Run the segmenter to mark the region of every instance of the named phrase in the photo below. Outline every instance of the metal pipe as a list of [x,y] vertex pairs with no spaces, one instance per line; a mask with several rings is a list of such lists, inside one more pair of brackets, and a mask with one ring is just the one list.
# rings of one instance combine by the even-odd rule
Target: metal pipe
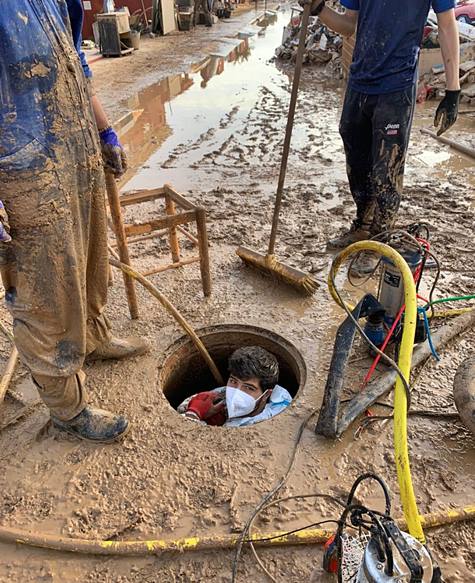
[[428,129],[422,128],[421,133],[428,135],[442,143],[448,145],[454,149],[474,159],[475,159],[475,148],[469,147],[454,141],[450,139],[443,136],[439,136],[435,133]]

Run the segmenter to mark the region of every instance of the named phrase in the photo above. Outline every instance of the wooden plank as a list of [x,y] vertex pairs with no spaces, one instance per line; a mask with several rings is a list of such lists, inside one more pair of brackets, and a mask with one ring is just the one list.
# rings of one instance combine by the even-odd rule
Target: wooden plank
[[211,294],[211,277],[210,270],[209,247],[206,224],[206,212],[204,208],[198,208],[196,211],[196,218],[197,224],[199,245],[200,263],[203,291],[205,297],[209,297]]
[[164,184],[164,188],[167,193],[178,205],[185,209],[192,210],[196,209],[196,206],[189,202],[184,197],[174,190],[174,188],[169,184]]
[[[337,436],[340,436],[355,420],[360,415],[377,400],[387,394],[393,387],[396,381],[398,374],[394,369],[390,369],[380,377],[374,380],[367,385],[363,392],[359,393],[350,400],[338,423]],[[475,324],[475,311],[466,313],[451,320],[438,329],[432,335],[432,341],[435,348],[440,349],[457,336],[466,330],[472,328]],[[427,341],[416,346],[413,353],[411,368],[413,369],[426,360],[432,353],[429,343]]]
[[137,204],[154,200],[158,198],[163,198],[165,194],[164,188],[156,188],[158,189],[146,190],[140,190],[130,191],[120,196],[120,202],[121,206],[126,206],[134,204]]
[[179,226],[178,225],[177,230],[181,233],[193,243],[194,243],[197,247],[199,243],[197,237],[196,237],[184,228]]
[[4,373],[3,377],[0,382],[0,406],[3,401],[7,390],[13,376],[19,357],[18,351],[14,345],[7,363]]
[[[115,178],[110,172],[106,172],[106,188],[111,216],[118,249],[121,262],[130,266],[130,260],[124,228],[121,206],[119,201],[120,197]],[[139,316],[138,305],[134,283],[134,281],[131,277],[124,273],[124,281],[130,314],[132,319],[137,319]]]
[[175,269],[183,266],[198,262],[200,262],[200,257],[193,257],[185,259],[170,264],[150,269],[141,273],[146,276],[151,275],[163,272],[171,269]]
[[168,229],[181,224],[186,224],[195,221],[196,214],[194,210],[193,211],[189,211],[173,216],[169,216],[151,220],[147,223],[134,225],[128,224],[125,225],[125,232],[127,237],[132,236],[151,233],[153,231],[166,228]]
[[[175,264],[176,263],[180,262],[180,248],[177,233],[177,229],[175,225],[169,229],[169,241],[171,250],[172,260]],[[176,216],[176,208],[175,203],[172,199],[168,193],[167,193],[165,197],[166,207],[166,211],[167,215],[172,217]]]

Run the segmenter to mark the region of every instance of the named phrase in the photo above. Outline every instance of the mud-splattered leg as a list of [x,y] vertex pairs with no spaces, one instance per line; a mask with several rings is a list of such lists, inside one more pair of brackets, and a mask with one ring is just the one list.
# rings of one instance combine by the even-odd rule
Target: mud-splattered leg
[[372,183],[376,198],[376,203],[373,221],[369,232],[374,235],[392,228],[395,223],[402,193],[405,162],[415,104],[415,91],[411,88],[401,92],[378,96],[372,119],[373,129],[373,160]]
[[[85,407],[87,400],[84,384],[85,376],[81,369],[87,352],[109,339],[109,329],[102,313],[107,299],[108,269],[106,235],[106,212],[104,199],[102,161],[99,154],[87,153],[80,133],[66,145],[68,155],[49,157],[40,144],[28,151],[22,150],[0,164],[0,181],[5,187],[3,198],[10,217],[12,242],[0,248],[0,261],[5,285],[7,305],[13,316],[15,342],[23,362],[29,368],[45,403],[56,418],[67,421],[78,415]],[[27,154],[34,170],[17,170]],[[76,165],[71,169],[69,159],[74,159]]]
[[372,142],[373,136],[371,118],[367,111],[371,106],[372,96],[365,95],[348,88],[345,98],[340,124],[340,133],[344,143],[346,158],[347,172],[351,193],[357,208],[356,218],[353,227],[368,230],[373,220],[375,197],[372,187]]

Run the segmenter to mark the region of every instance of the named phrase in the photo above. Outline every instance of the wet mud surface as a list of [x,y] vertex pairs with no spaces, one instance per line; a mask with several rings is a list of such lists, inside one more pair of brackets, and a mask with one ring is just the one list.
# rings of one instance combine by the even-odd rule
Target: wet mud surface
[[[344,316],[331,299],[325,284],[309,299],[244,267],[234,252],[240,243],[264,252],[268,237],[289,95],[291,70],[277,68],[271,60],[288,15],[283,15],[262,34],[250,37],[222,55],[192,66],[182,57],[183,69],[131,97],[123,82],[97,78],[98,92],[123,120],[121,133],[134,165],[122,188],[153,188],[171,181],[189,200],[207,208],[213,283],[213,296],[204,300],[197,264],[150,277],[196,328],[229,322],[263,326],[283,336],[299,349],[307,364],[307,382],[289,409],[271,421],[242,430],[196,426],[174,412],[157,383],[165,350],[183,334],[149,293],[138,287],[141,320],[129,320],[121,275],[116,273],[107,312],[118,335],[139,334],[152,344],[151,354],[129,362],[96,364],[86,368],[92,403],[128,415],[133,427],[124,443],[105,447],[80,443],[44,425],[49,417],[22,367],[12,386],[32,410],[0,433],[0,524],[41,532],[93,539],[130,540],[230,533],[240,530],[255,506],[283,475],[300,424],[321,402],[336,329]],[[317,68],[304,70],[279,236],[278,257],[324,281],[332,258],[325,248],[326,240],[351,222],[353,207],[346,182],[344,156],[337,128],[344,89],[341,83],[329,80]],[[443,267],[436,298],[473,292],[474,250],[473,238],[474,172],[470,161],[418,132],[431,124],[434,103],[418,108],[410,148],[400,226],[422,219],[430,224],[432,247]],[[0,544],[0,581],[29,581],[116,583],[230,581],[233,553],[226,551],[127,559],[74,556]],[[355,437],[356,424],[337,442],[315,436],[316,415],[305,429],[293,470],[280,496],[321,492],[342,496],[361,472],[376,472],[389,483],[396,517],[402,515],[392,448],[392,423],[378,424]],[[475,439],[458,420],[409,419],[409,439],[415,491],[421,514],[469,504],[475,500]],[[474,350],[475,332],[470,330],[441,352],[441,361],[430,360],[416,376],[413,397],[413,408],[453,411],[452,383],[458,364]],[[430,544],[439,559],[448,582],[473,582],[475,529],[471,523],[428,531]],[[321,570],[321,547],[290,547],[259,552],[267,568],[279,582],[329,581]],[[259,517],[255,527],[262,531],[294,528],[339,515],[327,500],[286,502]],[[144,271],[163,262],[169,252],[165,238],[157,238],[130,245],[134,265]],[[345,393],[356,393],[370,362],[358,343]],[[241,562],[239,581],[267,581],[247,550]],[[142,221],[161,212],[153,202],[126,209],[126,222]],[[449,135],[473,144],[474,121],[464,117]],[[8,395],[4,412],[13,416],[23,409]],[[362,489],[361,494],[376,505],[383,503],[376,490]],[[119,106],[108,97],[114,91],[125,98]],[[8,358],[9,346],[1,341],[2,361]],[[190,243],[181,238],[183,253],[192,253]],[[428,275],[423,291],[430,287],[432,276]]]

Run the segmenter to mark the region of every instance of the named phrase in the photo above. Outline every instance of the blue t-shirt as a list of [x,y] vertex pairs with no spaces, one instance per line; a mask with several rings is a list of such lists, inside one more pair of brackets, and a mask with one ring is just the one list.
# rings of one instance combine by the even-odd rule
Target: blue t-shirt
[[346,9],[359,11],[356,43],[349,78],[349,85],[352,89],[367,94],[383,94],[401,91],[413,85],[416,80],[418,58],[425,24],[431,6],[437,14],[454,8],[456,0],[339,0]]

